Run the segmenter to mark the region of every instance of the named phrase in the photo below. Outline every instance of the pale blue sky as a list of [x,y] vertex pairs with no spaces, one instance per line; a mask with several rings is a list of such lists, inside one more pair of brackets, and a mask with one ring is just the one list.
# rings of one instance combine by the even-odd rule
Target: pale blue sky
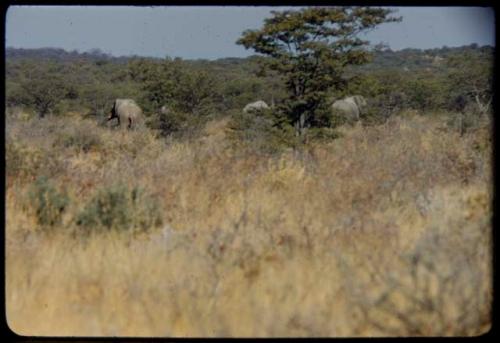
[[[116,56],[131,55],[162,57],[168,56],[189,59],[201,58],[212,59],[224,57],[244,57],[255,53],[234,43],[245,29],[260,29],[264,18],[269,17],[271,10],[282,10],[286,7],[225,6],[187,7],[172,6],[165,7],[98,6],[10,6],[6,18],[6,46],[21,48],[55,47],[67,50],[77,50],[81,52],[96,48]],[[447,46],[459,46],[474,43],[481,45],[495,45],[494,28],[494,12],[491,8],[471,7],[399,7],[396,14],[403,17],[403,22],[384,24],[364,37],[373,43],[386,42],[394,51],[409,47],[423,49]]]

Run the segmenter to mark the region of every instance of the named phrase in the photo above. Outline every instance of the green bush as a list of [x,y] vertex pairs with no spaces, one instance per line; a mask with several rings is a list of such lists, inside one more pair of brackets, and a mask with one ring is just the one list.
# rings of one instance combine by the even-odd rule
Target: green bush
[[201,129],[206,122],[210,117],[199,116],[185,112],[173,110],[165,114],[158,113],[151,116],[147,122],[148,127],[154,130],[158,130],[161,136],[166,137],[171,135],[177,138],[180,138],[190,136],[195,136]]
[[141,189],[135,187],[131,189],[123,185],[114,185],[109,188],[102,189],[97,193],[78,215],[76,219],[76,224],[80,227],[88,232],[88,230],[122,230],[139,229],[146,230],[150,228],[156,227],[162,224],[161,216],[157,202],[149,196]]
[[60,223],[63,215],[67,208],[69,203],[69,199],[65,192],[59,192],[48,179],[47,177],[39,177],[31,187],[28,194],[29,202],[31,205],[31,209],[34,211],[38,224],[44,227],[52,227]]

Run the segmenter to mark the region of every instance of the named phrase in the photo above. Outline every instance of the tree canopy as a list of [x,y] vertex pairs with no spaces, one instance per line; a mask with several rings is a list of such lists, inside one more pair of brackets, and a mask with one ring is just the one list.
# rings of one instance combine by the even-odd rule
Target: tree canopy
[[265,20],[264,25],[260,30],[246,30],[237,43],[269,57],[267,67],[284,76],[289,96],[283,107],[283,111],[287,114],[290,122],[295,127],[297,135],[302,135],[307,127],[314,126],[328,96],[332,91],[340,90],[346,86],[346,81],[342,75],[346,66],[363,64],[369,61],[369,53],[364,49],[370,42],[360,39],[359,34],[370,30],[383,23],[400,21],[400,18],[389,16],[393,11],[388,9],[365,7],[322,7],[320,8],[308,8],[297,11],[272,11],[273,17]]

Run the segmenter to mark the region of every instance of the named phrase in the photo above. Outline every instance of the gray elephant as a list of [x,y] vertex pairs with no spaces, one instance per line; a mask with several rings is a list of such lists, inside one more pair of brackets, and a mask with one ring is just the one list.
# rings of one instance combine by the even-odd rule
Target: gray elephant
[[260,100],[253,102],[246,105],[243,110],[244,113],[249,113],[249,112],[261,110],[270,108],[267,104],[267,103],[261,100]]
[[366,99],[362,96],[358,95],[354,95],[356,96],[347,97],[343,99],[335,101],[332,106],[335,113],[342,113],[344,117],[348,122],[352,122],[360,120],[360,115],[366,107],[367,105]]
[[163,105],[160,109],[160,114],[161,114],[165,115],[170,113],[170,109],[167,105]]
[[127,127],[130,129],[133,125],[135,127],[141,122],[142,116],[142,111],[140,107],[136,104],[134,100],[130,99],[116,99],[111,110],[107,122],[115,118],[116,118],[118,122],[118,126],[120,126],[124,123],[128,123]]

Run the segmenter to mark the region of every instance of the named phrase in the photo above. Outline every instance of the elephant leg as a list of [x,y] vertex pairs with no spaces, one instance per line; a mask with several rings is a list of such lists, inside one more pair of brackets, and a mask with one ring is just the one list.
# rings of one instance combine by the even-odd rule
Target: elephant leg
[[131,129],[132,125],[132,119],[130,118],[128,118],[129,123],[128,128]]

